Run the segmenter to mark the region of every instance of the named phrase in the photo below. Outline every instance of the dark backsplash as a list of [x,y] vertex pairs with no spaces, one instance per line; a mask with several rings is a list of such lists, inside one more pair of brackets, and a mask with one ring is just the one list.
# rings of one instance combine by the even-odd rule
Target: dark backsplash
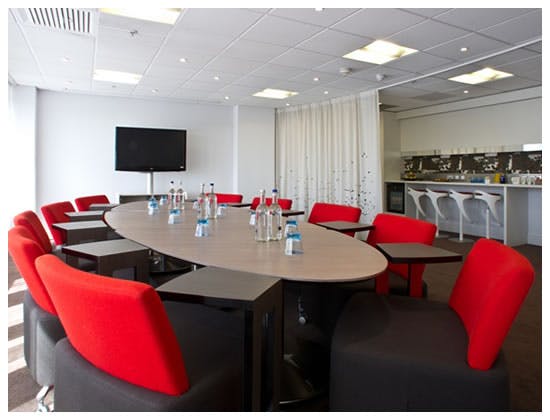
[[421,173],[425,171],[445,173],[462,173],[466,174],[479,173],[493,173],[498,172],[510,174],[511,173],[525,173],[538,174],[542,173],[542,151],[535,151],[533,152],[508,152],[454,155],[443,155],[421,156],[404,157],[401,159],[402,165],[402,173]]

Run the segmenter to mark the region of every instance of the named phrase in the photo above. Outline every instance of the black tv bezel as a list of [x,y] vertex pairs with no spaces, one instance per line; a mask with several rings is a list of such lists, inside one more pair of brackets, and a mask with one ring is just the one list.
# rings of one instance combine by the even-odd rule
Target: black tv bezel
[[[123,126],[115,126],[115,163],[114,161],[115,171],[132,172],[143,172],[147,173],[154,172],[182,172],[187,170],[187,129],[179,128],[169,128],[147,127]],[[128,167],[127,165],[121,168],[118,161],[119,151],[118,135],[119,129],[146,130],[171,131],[181,132],[185,133],[183,141],[184,145],[183,150],[183,169],[181,166],[175,167],[162,167],[140,166]]]

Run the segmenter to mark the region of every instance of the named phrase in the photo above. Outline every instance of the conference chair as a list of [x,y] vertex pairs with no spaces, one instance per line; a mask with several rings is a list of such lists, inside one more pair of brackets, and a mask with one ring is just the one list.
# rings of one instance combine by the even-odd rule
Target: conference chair
[[106,195],[94,195],[92,196],[86,196],[77,198],[76,197],[74,201],[78,211],[88,211],[91,204],[109,204],[110,202]]
[[242,401],[242,347],[243,321],[237,313],[219,310],[198,304],[162,301],[151,286],[141,283],[110,278],[77,270],[47,254],[37,260],[36,267],[47,288],[68,336],[56,346],[55,411],[219,411],[240,410]]
[[8,250],[27,287],[24,294],[23,307],[24,327],[24,358],[33,379],[42,387],[36,396],[37,404],[37,411],[50,411],[44,400],[54,384],[55,360],[55,345],[61,338],[65,337],[65,333],[50,297],[34,265],[36,259],[46,253],[40,244],[35,241],[33,236],[24,226],[16,226],[8,231]]
[[38,216],[35,212],[29,210],[18,214],[14,217],[13,222],[15,226],[22,226],[26,228],[33,237],[33,238],[43,249],[47,254],[53,251],[52,243]]
[[64,233],[54,228],[52,225],[56,223],[62,223],[69,222],[70,218],[64,213],[68,212],[72,212],[76,211],[72,203],[68,201],[64,201],[60,202],[57,202],[45,205],[41,207],[41,211],[51,234],[56,245],[63,245],[66,241]]
[[[379,243],[417,242],[428,245],[432,245],[437,229],[436,225],[428,222],[404,216],[381,213],[375,217],[373,223],[374,229],[370,231],[366,240],[367,244],[374,246]],[[389,263],[388,268],[385,272],[376,277],[375,282],[375,289],[378,294],[386,294],[390,293],[390,273],[395,274],[402,283],[406,283],[408,276],[408,264],[397,264]],[[410,296],[417,297],[421,297],[427,293],[427,287],[423,283],[422,276],[425,269],[425,264],[413,264],[411,268],[410,291]],[[406,285],[401,288],[392,290],[393,293],[407,290]]]
[[[242,194],[220,193],[215,193],[217,199],[217,203],[220,204],[242,203],[243,198]],[[207,193],[207,197],[208,195],[210,193]]]
[[371,293],[357,293],[347,303],[336,325],[331,347],[330,409],[337,411],[384,411],[388,410],[445,411],[499,411],[509,409],[509,386],[506,362],[500,348],[534,280],[534,269],[526,258],[511,248],[492,240],[479,239],[470,251],[458,276],[448,303],[397,296],[382,296]]
[[[345,205],[317,202],[313,205],[307,222],[315,224],[323,222],[336,221],[359,222],[361,215],[361,208]],[[354,232],[344,233],[349,236],[354,236]]]
[[[293,200],[291,199],[282,198],[278,198],[278,202],[281,207],[282,210],[289,210],[291,209]],[[260,203],[260,197],[255,197],[254,196],[250,207],[251,210],[255,210]],[[272,201],[272,197],[266,197],[266,205],[271,205]]]

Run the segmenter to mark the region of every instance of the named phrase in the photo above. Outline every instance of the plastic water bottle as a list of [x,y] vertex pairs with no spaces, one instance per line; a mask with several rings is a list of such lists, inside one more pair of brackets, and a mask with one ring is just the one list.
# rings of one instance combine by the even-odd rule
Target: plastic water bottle
[[154,196],[153,196],[149,199],[148,204],[148,214],[151,215],[158,213],[159,209],[158,203]]
[[301,239],[301,234],[298,232],[294,232],[288,234],[285,245],[285,255],[293,255],[302,254],[303,252],[302,244]]
[[174,208],[169,211],[168,224],[176,224],[181,223],[181,213],[180,209]]
[[208,218],[207,211],[206,199],[206,195],[204,190],[205,188],[205,184],[201,184],[199,196],[198,195],[197,202],[198,218],[199,220]]
[[265,190],[261,189],[260,192],[260,202],[256,209],[255,214],[255,240],[260,242],[264,242],[268,241],[268,208],[266,204]]
[[198,219],[197,222],[195,234],[196,237],[204,237],[209,236],[208,221],[208,219]]
[[175,186],[174,181],[170,181],[170,185],[168,193],[168,199],[170,208],[175,208],[176,206],[176,190]]
[[297,232],[298,232],[297,221],[295,220],[287,220],[285,227],[284,236],[286,238],[291,234]]
[[160,206],[164,206],[167,203],[168,199],[167,201],[167,196],[163,194],[160,198],[159,203]]
[[175,201],[176,205],[175,208],[179,209],[183,209],[184,195],[184,191],[181,180],[175,194]]
[[217,217],[217,197],[215,193],[214,192],[214,183],[210,183],[210,191],[206,199],[207,205],[207,210],[208,218],[211,219],[216,219]]
[[268,240],[277,241],[282,239],[282,209],[278,202],[278,190],[273,188],[272,193],[272,202],[268,209]]

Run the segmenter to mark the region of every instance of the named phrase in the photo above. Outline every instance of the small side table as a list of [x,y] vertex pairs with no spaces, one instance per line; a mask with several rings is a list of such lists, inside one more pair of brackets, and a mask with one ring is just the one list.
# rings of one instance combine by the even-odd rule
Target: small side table
[[89,206],[89,210],[101,210],[106,211],[110,210],[115,207],[119,205],[120,204],[110,203],[94,203]]
[[102,220],[104,212],[103,210],[87,210],[89,211],[66,212],[65,211],[65,215],[69,217],[71,222],[74,221],[93,221]]
[[87,241],[95,241],[107,239],[107,234],[111,228],[102,221],[83,221],[79,222],[73,222],[55,223],[51,226],[65,233],[65,241],[66,245],[72,245]]
[[305,213],[305,211],[301,210],[282,210],[282,216],[284,217],[295,216],[304,215]]
[[369,231],[374,229],[373,225],[344,221],[332,221],[328,222],[322,222],[316,223],[317,225],[325,228],[331,230],[337,231],[343,233],[354,233],[364,231]]
[[247,207],[251,206],[251,203],[226,203],[228,207],[234,207],[238,208]]
[[461,254],[445,250],[444,249],[420,243],[377,243],[376,248],[387,258],[389,262],[396,264],[408,264],[407,295],[410,295],[411,269],[413,264],[441,263],[462,261],[463,257]]
[[66,246],[62,248],[62,252],[67,255],[67,264],[78,267],[77,259],[82,258],[96,262],[96,270],[97,274],[108,276],[112,276],[115,270],[123,268],[134,267],[134,279],[138,281],[148,282],[149,278],[149,260],[148,262],[149,249],[130,240],[126,239],[119,239],[87,243],[76,245]]
[[211,267],[206,267],[177,277],[155,289],[162,299],[198,303],[213,306],[237,308],[244,311],[244,384],[243,407],[244,411],[279,411],[280,375],[282,356],[282,305],[283,295],[282,280],[272,277]]

